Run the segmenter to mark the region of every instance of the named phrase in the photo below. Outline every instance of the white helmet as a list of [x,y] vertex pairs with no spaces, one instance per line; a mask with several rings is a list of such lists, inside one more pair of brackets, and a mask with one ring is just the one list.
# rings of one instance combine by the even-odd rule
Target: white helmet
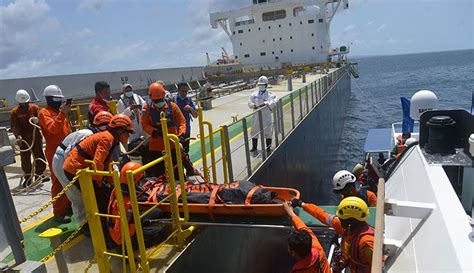
[[413,137],[408,138],[405,142],[406,147],[407,146],[415,142],[417,142],[417,139]]
[[64,97],[60,88],[56,85],[48,85],[44,90],[43,96],[46,97],[50,96],[55,97],[57,97],[64,98]]
[[257,85],[267,85],[268,83],[268,78],[266,76],[263,76],[259,77],[259,78],[257,82]]
[[24,89],[20,89],[16,92],[15,99],[18,103],[26,103],[30,101],[30,97],[29,93],[25,90]]
[[438,99],[436,95],[431,91],[427,90],[420,90],[413,95],[411,99],[410,106],[410,117],[415,120],[419,120],[422,113],[426,111],[436,109],[438,106]]
[[355,175],[350,172],[346,170],[340,170],[334,175],[333,180],[333,189],[336,190],[341,190],[349,183],[353,183],[357,180],[356,179]]

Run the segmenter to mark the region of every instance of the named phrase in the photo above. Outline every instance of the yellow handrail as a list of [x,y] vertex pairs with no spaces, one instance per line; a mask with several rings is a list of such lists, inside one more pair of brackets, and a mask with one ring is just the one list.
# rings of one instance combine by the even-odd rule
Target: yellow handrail
[[199,132],[199,136],[201,149],[201,153],[203,168],[204,177],[206,181],[210,181],[208,165],[207,164],[206,150],[205,139],[205,135],[206,137],[204,130],[203,115],[202,110],[201,103],[198,103],[198,116]]
[[[202,124],[207,126],[208,127],[209,137],[209,144],[211,161],[212,177],[212,182],[215,184],[217,184],[216,168],[216,164],[214,148],[214,134],[212,124],[211,122],[204,120],[203,119]],[[203,151],[204,157],[206,157],[205,151],[204,153]]]

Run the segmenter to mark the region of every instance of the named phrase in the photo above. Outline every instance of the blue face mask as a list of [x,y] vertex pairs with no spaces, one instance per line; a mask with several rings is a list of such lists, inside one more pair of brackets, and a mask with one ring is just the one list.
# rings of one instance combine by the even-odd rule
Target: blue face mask
[[157,101],[159,102],[155,102],[155,105],[159,108],[160,108],[164,107],[165,103],[165,101]]
[[127,91],[126,93],[125,91],[125,96],[129,98],[133,97],[133,91]]
[[186,96],[178,95],[178,97],[182,100],[184,100],[188,97]]

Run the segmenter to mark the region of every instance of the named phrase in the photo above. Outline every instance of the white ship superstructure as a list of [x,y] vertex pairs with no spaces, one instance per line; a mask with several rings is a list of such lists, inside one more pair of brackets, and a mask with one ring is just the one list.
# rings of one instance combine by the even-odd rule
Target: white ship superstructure
[[344,9],[348,9],[348,0],[253,0],[253,5],[234,10],[212,13],[210,17],[211,24],[213,28],[221,27],[230,38],[233,48],[234,58],[242,64],[272,64],[276,63],[309,64],[325,62],[330,54],[331,45],[329,32],[331,22],[341,4]]

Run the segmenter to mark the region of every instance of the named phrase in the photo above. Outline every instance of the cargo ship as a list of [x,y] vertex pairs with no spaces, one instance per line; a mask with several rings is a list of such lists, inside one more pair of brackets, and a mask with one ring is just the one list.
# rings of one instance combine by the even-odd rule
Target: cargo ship
[[[233,55],[224,53],[220,61],[208,61],[208,66],[140,71],[129,71],[1,80],[0,88],[11,91],[26,87],[33,98],[49,83],[70,86],[71,96],[78,97],[93,88],[87,84],[106,79],[117,93],[123,83],[131,83],[144,94],[148,85],[157,80],[164,80],[170,90],[179,82],[186,81],[192,89],[199,90],[207,81],[215,85],[226,82],[219,93],[207,98],[209,109],[201,112],[194,122],[192,135],[200,137],[191,144],[189,155],[192,162],[203,171],[203,177],[218,184],[235,181],[247,181],[272,187],[297,189],[303,201],[326,205],[327,211],[334,212],[338,199],[332,192],[331,178],[334,172],[345,119],[351,92],[351,77],[359,77],[355,66],[346,60],[350,48],[344,45],[332,49],[329,35],[330,23],[339,8],[350,8],[347,0],[254,0],[249,6],[236,10],[216,12],[210,15],[211,28],[221,27],[232,42]],[[174,230],[173,235],[163,244],[147,249],[142,246],[136,251],[107,249],[102,232],[92,232],[92,239],[80,234],[81,223],[54,225],[48,208],[41,206],[51,199],[48,195],[31,195],[46,190],[50,184],[44,182],[32,192],[18,193],[18,164],[6,130],[2,130],[2,144],[0,151],[1,181],[3,215],[0,232],[0,269],[15,272],[117,272],[121,271],[138,272],[289,272],[292,262],[287,252],[286,236],[292,227],[287,217],[204,215],[191,215],[184,202],[175,206],[169,219],[158,224],[168,225]],[[473,238],[473,222],[465,212],[472,212],[473,191],[472,156],[467,145],[469,137],[474,131],[472,116],[465,113],[435,110],[425,112],[420,120],[418,141],[387,167],[373,165],[379,176],[378,207],[371,208],[369,221],[376,229],[373,272],[472,272]],[[272,113],[274,140],[270,152],[264,146],[263,127],[260,131],[260,145],[256,154],[249,151],[249,130],[252,120],[260,115],[261,110],[254,112],[247,107],[248,96],[254,91],[255,79],[263,74],[270,77],[270,89],[279,98]],[[425,152],[426,145],[430,144],[426,122],[435,116],[450,116],[462,130],[457,131],[454,157],[432,156]],[[318,236],[331,260],[333,255],[334,231],[303,212],[299,215]],[[387,152],[400,132],[394,129],[368,138],[367,153]],[[102,217],[92,205],[91,200],[85,200],[91,231],[100,230],[97,220]],[[87,191],[87,176],[95,172],[89,169],[79,180],[82,190]],[[75,119],[81,118],[80,106]],[[372,147],[381,141],[387,145]],[[107,175],[113,177],[117,174],[111,170]]]

